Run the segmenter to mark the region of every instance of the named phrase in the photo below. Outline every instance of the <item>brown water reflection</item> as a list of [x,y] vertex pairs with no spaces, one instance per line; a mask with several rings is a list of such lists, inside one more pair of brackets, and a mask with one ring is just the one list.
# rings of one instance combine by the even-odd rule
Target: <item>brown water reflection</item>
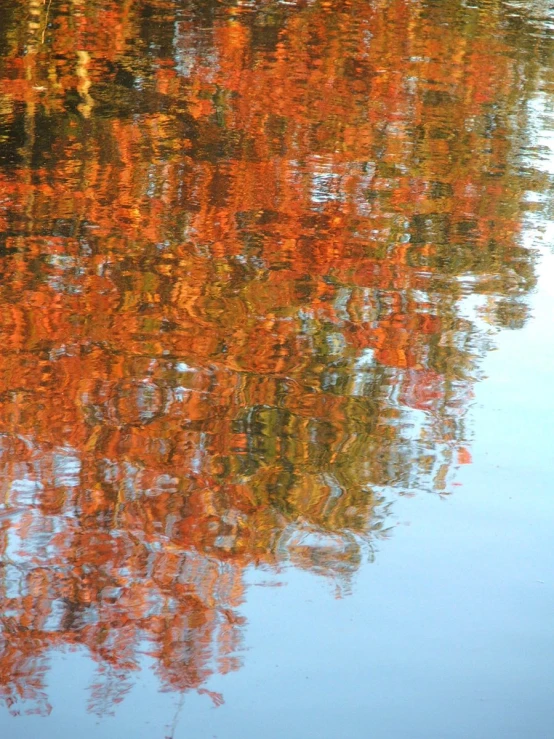
[[338,2],[31,1],[2,3],[0,30],[0,337],[1,530],[0,685],[10,709],[48,711],[44,687],[50,649],[84,644],[98,665],[99,681],[92,689],[91,708],[101,710],[124,695],[142,652],[154,655],[162,682],[172,690],[199,689],[211,673],[239,668],[244,568],[251,564],[278,567],[288,563],[328,576],[344,592],[360,562],[387,530],[387,506],[396,493],[450,492],[456,466],[472,461],[465,418],[491,327],[519,328],[527,319],[525,297],[534,284],[534,255],[519,240],[528,191],[544,192],[550,184],[526,160],[533,147],[527,137],[525,108],[553,56],[540,3],[387,0]]

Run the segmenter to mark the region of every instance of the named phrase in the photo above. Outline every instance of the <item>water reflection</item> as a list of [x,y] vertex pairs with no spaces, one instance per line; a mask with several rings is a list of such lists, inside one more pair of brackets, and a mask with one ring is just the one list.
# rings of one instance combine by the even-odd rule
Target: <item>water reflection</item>
[[340,592],[347,592],[359,563],[387,531],[388,506],[395,494],[449,493],[456,466],[472,461],[465,419],[482,357],[496,328],[520,328],[527,319],[525,296],[534,287],[534,254],[519,243],[529,192],[545,192],[551,183],[528,162],[535,143],[527,137],[524,105],[544,81],[552,55],[550,28],[542,4],[387,0],[375,2],[90,2],[5,2],[0,30],[0,332],[1,576],[0,691],[11,711],[49,711],[45,688],[49,651],[84,644],[98,665],[99,680],[91,689],[91,709],[103,712],[124,696],[142,653],[154,655],[162,684],[178,692],[200,688],[211,673],[239,668],[244,567],[293,565],[329,577]]

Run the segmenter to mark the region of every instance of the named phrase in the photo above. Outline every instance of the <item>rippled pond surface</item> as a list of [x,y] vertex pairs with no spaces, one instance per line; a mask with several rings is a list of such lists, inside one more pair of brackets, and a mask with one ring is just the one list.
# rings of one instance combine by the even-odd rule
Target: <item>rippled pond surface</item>
[[197,0],[0,0],[0,733],[9,738],[258,739],[512,739],[552,737],[554,671],[553,423],[554,339],[554,10],[548,2],[492,0]]

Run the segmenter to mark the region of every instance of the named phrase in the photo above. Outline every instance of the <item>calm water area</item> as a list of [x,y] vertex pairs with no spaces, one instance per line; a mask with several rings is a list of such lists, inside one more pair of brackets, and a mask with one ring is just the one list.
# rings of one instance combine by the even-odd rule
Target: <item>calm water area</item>
[[553,739],[554,727],[554,5],[543,0],[0,0],[0,738],[33,739]]

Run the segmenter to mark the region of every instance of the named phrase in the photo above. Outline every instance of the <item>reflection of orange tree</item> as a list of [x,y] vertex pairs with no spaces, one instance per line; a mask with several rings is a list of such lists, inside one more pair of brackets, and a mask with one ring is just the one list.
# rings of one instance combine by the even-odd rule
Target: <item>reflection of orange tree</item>
[[[124,447],[118,447],[114,460],[104,457],[115,438],[81,454],[69,447],[36,446],[26,437],[4,436],[4,454],[6,517],[3,521],[3,623],[2,682],[5,698],[10,705],[18,698],[40,700],[43,669],[37,668],[49,648],[64,645],[85,645],[100,665],[103,678],[93,692],[93,707],[99,710],[122,697],[141,653],[149,653],[155,658],[163,683],[175,690],[198,689],[214,668],[223,673],[236,668],[242,618],[236,611],[242,597],[242,570],[248,564],[278,563],[284,558],[341,579],[348,578],[359,557],[359,543],[354,532],[326,526],[325,513],[316,508],[332,508],[329,500],[290,501],[291,511],[281,511],[269,501],[255,501],[256,490],[240,484],[218,485],[217,478],[196,465],[199,443],[189,433],[175,439],[173,461],[147,448],[154,440],[159,448],[166,442],[161,427],[151,426],[152,437],[127,426]],[[369,496],[346,520],[355,524],[372,503]]]
[[153,654],[164,684],[180,691],[199,687],[212,671],[236,668],[244,567],[286,561],[333,577],[346,588],[367,542],[385,523],[384,492],[445,488],[447,474],[455,460],[467,461],[463,420],[484,340],[475,323],[461,314],[460,301],[470,293],[490,295],[500,321],[525,309],[516,300],[533,284],[533,260],[518,245],[523,185],[517,176],[509,140],[517,134],[512,111],[533,84],[527,35],[506,55],[503,18],[491,9],[477,12],[455,1],[435,6],[404,1],[244,6],[234,3],[179,8],[168,2],[54,2],[29,25],[26,2],[13,7],[1,31],[0,153],[2,281],[0,285],[2,491],[4,496],[1,683],[7,702],[40,696],[47,650],[60,645],[86,645],[106,675],[92,698],[97,711],[122,694],[142,649]]

